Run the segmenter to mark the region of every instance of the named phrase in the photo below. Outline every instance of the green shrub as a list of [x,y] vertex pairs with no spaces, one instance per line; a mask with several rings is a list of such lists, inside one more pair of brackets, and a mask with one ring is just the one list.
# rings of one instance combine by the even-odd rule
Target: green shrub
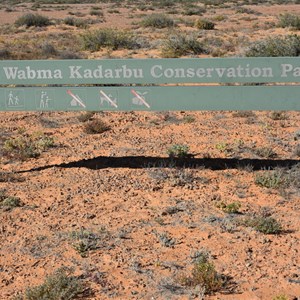
[[15,25],[18,26],[24,26],[29,27],[33,26],[40,27],[44,27],[50,25],[51,23],[48,17],[42,16],[43,15],[29,13],[29,14],[24,15],[19,18],[15,21]]
[[283,185],[284,185],[285,181],[285,177],[283,171],[281,170],[275,170],[273,171],[268,171],[264,173],[259,173],[261,174],[256,175],[255,179],[255,183],[260,186],[268,188],[278,188]]
[[80,28],[84,28],[88,27],[88,21],[86,20],[76,18],[72,17],[67,17],[62,21],[67,25],[72,26]]
[[52,137],[49,137],[43,134],[38,133],[31,135],[25,134],[20,137],[11,138],[6,140],[3,147],[3,154],[8,157],[23,160],[30,158],[34,158],[38,157],[41,153],[45,151],[49,148],[54,146],[54,141]]
[[19,197],[9,196],[7,197],[1,201],[0,202],[0,207],[9,207],[7,208],[19,207],[21,206],[21,202]]
[[209,52],[207,48],[199,41],[198,41],[196,37],[192,35],[176,34],[177,35],[172,35],[167,38],[164,42],[161,55],[166,58],[175,58],[186,55],[191,54],[196,54],[194,55],[206,53],[205,54]]
[[248,57],[266,57],[289,56],[300,56],[300,36],[296,35],[289,35],[287,36],[282,36],[270,37],[264,40],[253,42],[250,46],[246,51],[245,55]]
[[7,195],[5,190],[1,189],[0,192],[0,207],[8,208],[8,209],[12,208],[17,207],[23,206],[22,205],[21,201],[19,197],[9,196]]
[[205,19],[198,19],[195,23],[195,27],[199,29],[208,30],[213,30],[215,26],[215,23],[209,20]]
[[82,281],[76,277],[71,276],[72,270],[65,268],[60,268],[53,274],[47,277],[44,283],[40,285],[35,287],[27,288],[24,295],[15,297],[14,300],[40,300],[44,299],[51,300],[60,300],[58,299],[68,300],[75,299],[79,294],[83,292],[84,288]]
[[300,30],[300,18],[299,16],[287,13],[286,14],[280,15],[279,20],[278,26],[283,28],[290,27],[294,28],[298,30]]
[[173,27],[175,26],[175,22],[170,18],[167,16],[163,14],[154,14],[147,16],[141,23],[141,25],[145,27],[162,28]]
[[282,227],[280,223],[275,219],[271,217],[265,217],[259,216],[257,217],[249,218],[245,220],[244,219],[244,224],[247,226],[251,227],[260,232],[266,234],[278,234],[282,231]]
[[205,290],[205,294],[210,294],[221,290],[225,283],[224,278],[219,274],[217,272],[213,263],[209,262],[207,258],[203,256],[195,262],[193,269],[190,276],[185,275],[183,276],[179,276],[178,280],[181,285],[189,287],[194,287],[199,286]]
[[187,145],[183,145],[177,144],[170,147],[167,152],[168,152],[169,157],[175,158],[185,158],[189,156],[189,146]]
[[217,207],[221,209],[223,211],[230,214],[235,214],[239,213],[239,209],[241,208],[241,203],[239,202],[234,202],[227,204],[223,202],[219,202],[221,203],[217,203]]
[[114,50],[121,49],[134,49],[139,48],[142,46],[136,41],[136,37],[129,33],[125,31],[121,31],[114,29],[100,29],[92,32],[88,32],[81,36],[82,41],[84,50],[97,51],[104,47],[108,47]]

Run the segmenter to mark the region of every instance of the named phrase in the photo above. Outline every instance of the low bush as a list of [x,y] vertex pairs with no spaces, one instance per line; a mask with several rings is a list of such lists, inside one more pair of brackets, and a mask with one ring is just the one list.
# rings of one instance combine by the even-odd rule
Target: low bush
[[14,300],[40,300],[44,299],[51,300],[57,300],[61,299],[68,300],[75,299],[78,295],[84,291],[84,286],[82,282],[78,277],[72,276],[72,270],[65,268],[60,268],[53,274],[47,277],[44,283],[40,285],[35,287],[27,288],[24,294],[16,297],[15,296]]
[[189,16],[196,15],[200,16],[207,11],[206,10],[204,7],[199,7],[187,6],[183,12],[183,15]]
[[195,262],[192,270],[191,275],[187,275],[179,276],[178,280],[181,285],[188,287],[193,287],[199,286],[205,290],[205,294],[210,294],[218,291],[222,289],[225,284],[224,278],[216,271],[213,263],[209,261],[207,257],[202,256]]
[[101,120],[99,119],[94,119],[96,120],[89,121],[85,123],[84,128],[84,132],[88,134],[97,134],[102,133],[109,130],[111,128]]
[[176,34],[177,35],[172,35],[167,38],[164,42],[161,55],[166,58],[175,58],[190,54],[194,54],[194,55],[206,53],[206,55],[209,51],[203,44],[202,42],[198,41],[196,37],[192,35]]
[[0,60],[5,60],[11,58],[11,52],[7,49],[0,49]]
[[54,146],[54,142],[53,138],[39,133],[31,135],[25,134],[20,137],[10,138],[6,140],[3,146],[3,152],[4,156],[11,158],[17,158],[15,159],[25,160],[29,158],[34,158],[39,157],[41,153],[45,151],[49,148]]
[[133,35],[125,31],[121,31],[114,29],[101,29],[94,31],[85,33],[81,37],[84,50],[97,51],[104,47],[108,47],[114,50],[121,49],[136,49],[141,47],[141,46]]
[[170,147],[167,152],[168,152],[169,157],[176,158],[185,158],[190,156],[189,153],[189,146],[187,145],[183,145],[177,144]]
[[280,15],[279,20],[278,26],[283,28],[290,27],[294,28],[298,30],[300,30],[300,16],[287,13],[285,14]]
[[67,25],[72,26],[80,28],[87,28],[88,26],[88,21],[83,19],[80,19],[72,17],[67,17],[62,21]]
[[244,220],[244,225],[251,227],[260,232],[266,234],[279,234],[281,231],[282,233],[282,227],[280,223],[275,219],[272,217],[267,217],[257,216],[259,217],[248,218]]
[[84,122],[83,123],[91,120],[95,114],[95,112],[89,111],[87,112],[86,112],[78,116],[77,118],[80,122]]
[[18,197],[13,196],[9,196],[7,195],[5,190],[0,190],[0,208],[2,207],[8,209],[15,208],[13,207],[18,207],[22,206],[22,204],[20,198]]
[[241,208],[241,203],[239,202],[234,202],[227,204],[223,202],[219,202],[221,203],[217,203],[217,207],[219,208],[226,213],[232,214],[236,214],[239,213],[239,209]]
[[199,29],[208,30],[213,30],[215,26],[215,23],[209,20],[205,19],[198,19],[195,23],[195,27]]
[[247,50],[246,49],[245,56],[248,57],[267,57],[290,56],[300,56],[300,36],[296,35],[289,35],[287,36],[280,36],[270,37],[264,40],[253,42]]
[[21,26],[32,27],[30,26],[42,27],[49,26],[51,23],[48,17],[42,16],[43,15],[29,13],[29,14],[24,15],[19,18],[15,21],[15,25],[17,26]]
[[98,8],[95,7],[93,8],[91,8],[90,13],[90,15],[95,16],[103,16],[103,12],[97,7]]
[[175,25],[175,24],[174,20],[173,20],[164,14],[153,14],[144,18],[144,19],[141,23],[141,25],[145,27],[162,28],[174,27]]
[[255,183],[260,186],[263,187],[269,188],[273,188],[275,189],[281,187],[285,182],[285,178],[284,174],[282,170],[276,170],[272,171],[265,171],[267,172],[257,174],[255,178]]

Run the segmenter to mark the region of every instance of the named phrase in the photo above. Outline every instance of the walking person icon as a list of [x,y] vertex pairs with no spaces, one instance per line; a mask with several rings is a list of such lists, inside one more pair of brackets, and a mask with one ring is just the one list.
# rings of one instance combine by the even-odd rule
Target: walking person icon
[[8,96],[8,106],[14,106],[14,99],[12,91],[11,90]]
[[10,90],[6,95],[6,99],[7,107],[13,108],[17,108],[25,106],[24,105],[24,95],[22,90]]

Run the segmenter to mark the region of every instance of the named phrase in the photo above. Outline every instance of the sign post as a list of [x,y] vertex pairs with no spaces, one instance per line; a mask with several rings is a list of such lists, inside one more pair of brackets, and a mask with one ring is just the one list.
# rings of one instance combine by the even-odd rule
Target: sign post
[[174,110],[300,110],[300,58],[281,57],[283,58],[257,58],[165,59],[68,60],[59,61],[53,60],[29,61],[0,61],[0,111],[69,111],[80,110],[103,111],[127,111],[138,110],[151,111]]

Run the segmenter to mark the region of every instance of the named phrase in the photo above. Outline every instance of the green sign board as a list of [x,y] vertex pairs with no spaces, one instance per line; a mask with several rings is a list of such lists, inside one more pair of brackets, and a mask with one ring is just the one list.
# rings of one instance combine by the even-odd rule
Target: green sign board
[[300,110],[300,58],[282,58],[218,58],[204,59],[200,58],[188,59],[127,59],[99,60],[74,60],[8,61],[0,61],[0,110],[5,111],[37,111],[104,110],[128,111],[133,110],[251,110]]

